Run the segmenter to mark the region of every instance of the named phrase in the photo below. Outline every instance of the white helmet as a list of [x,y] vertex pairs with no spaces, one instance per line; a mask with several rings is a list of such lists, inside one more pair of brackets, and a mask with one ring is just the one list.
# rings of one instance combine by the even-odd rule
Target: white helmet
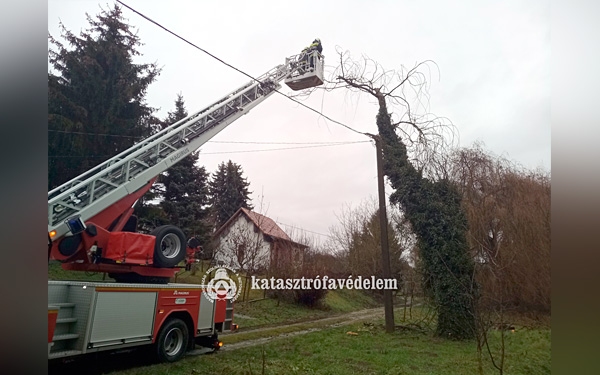
[[227,272],[224,268],[220,268],[216,270],[215,277],[214,279],[216,280],[229,279],[229,276]]

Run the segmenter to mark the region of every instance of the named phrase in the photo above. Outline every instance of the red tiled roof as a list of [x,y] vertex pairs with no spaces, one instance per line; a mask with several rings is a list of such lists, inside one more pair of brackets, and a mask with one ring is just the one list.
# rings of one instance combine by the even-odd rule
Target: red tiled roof
[[246,214],[261,231],[265,234],[269,236],[281,239],[288,241],[292,241],[290,237],[271,219],[263,215],[256,213],[245,208],[241,208],[241,211]]
[[245,208],[240,208],[228,219],[226,223],[216,230],[212,237],[216,237],[219,235],[234,222],[239,215],[243,214],[254,223],[261,232],[266,235],[275,238],[293,242],[289,236],[271,219],[263,215],[256,213]]

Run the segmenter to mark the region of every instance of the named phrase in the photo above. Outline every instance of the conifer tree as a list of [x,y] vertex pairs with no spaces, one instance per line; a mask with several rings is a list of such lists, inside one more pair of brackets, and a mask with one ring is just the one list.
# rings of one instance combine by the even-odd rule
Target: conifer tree
[[145,97],[148,87],[156,78],[161,71],[156,64],[136,64],[133,59],[141,54],[138,49],[142,44],[135,32],[126,22],[119,7],[115,5],[113,9],[103,10],[95,19],[87,15],[90,28],[76,35],[61,25],[63,44],[49,34],[49,61],[53,70],[48,74],[48,100],[49,172],[48,187],[53,188],[80,174],[129,147],[140,139],[149,135],[157,121],[152,115],[155,110],[146,104]]
[[[197,166],[199,152],[193,152],[173,166],[160,176],[159,181],[162,188],[161,194],[163,199],[161,205],[171,224],[178,226],[189,236],[194,236],[204,243],[208,241],[210,234],[210,227],[207,221],[208,209],[208,174],[203,166]],[[163,124],[164,128],[188,116],[183,98],[180,93],[175,102],[175,110],[169,113]]]
[[252,209],[250,202],[250,193],[248,189],[250,184],[244,176],[241,166],[229,160],[227,164],[223,162],[218,167],[217,171],[213,174],[212,179],[209,184],[210,202],[212,210],[212,219],[216,229],[221,226],[241,207]]

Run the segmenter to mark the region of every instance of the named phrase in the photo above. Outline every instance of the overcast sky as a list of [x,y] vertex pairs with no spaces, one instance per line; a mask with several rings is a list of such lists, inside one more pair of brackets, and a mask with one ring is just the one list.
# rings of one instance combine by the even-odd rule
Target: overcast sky
[[[434,60],[441,73],[432,72],[430,110],[437,115],[448,117],[458,129],[461,146],[470,146],[477,141],[483,142],[486,149],[531,169],[542,168],[549,171],[551,167],[550,106],[550,1],[531,0],[525,1],[302,1],[157,1],[125,0],[126,4],[250,75],[259,76],[298,52],[317,37],[322,40],[326,64],[331,71],[336,63],[336,48],[350,51],[354,56],[367,55],[387,69],[397,69],[426,60]],[[212,173],[220,162],[230,160],[241,165],[249,181],[256,210],[274,219],[289,231],[289,225],[325,235],[339,222],[336,216],[347,205],[357,206],[363,201],[377,196],[375,149],[369,142],[341,146],[238,153],[234,151],[297,147],[293,145],[234,144],[220,142],[315,142],[364,141],[365,137],[349,131],[279,95],[274,95],[232,124],[201,148],[200,162]],[[124,7],[123,14],[137,30],[142,42],[140,62],[157,62],[163,72],[148,90],[147,103],[159,109],[157,115],[162,118],[173,109],[177,93],[182,93],[189,113],[198,111],[247,82],[248,78],[188,45]],[[304,103],[328,116],[363,132],[375,133],[376,104],[368,96],[350,97],[342,92],[316,91]],[[85,12],[94,16],[113,2],[50,0],[48,4],[48,31],[55,37],[59,36],[59,21],[76,34],[88,27]],[[292,93],[285,85],[282,92]]]

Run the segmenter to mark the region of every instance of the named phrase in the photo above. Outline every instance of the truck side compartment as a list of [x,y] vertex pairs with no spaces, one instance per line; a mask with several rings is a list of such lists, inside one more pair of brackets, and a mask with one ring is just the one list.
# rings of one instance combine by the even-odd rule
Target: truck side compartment
[[[214,321],[217,316],[226,316],[226,303],[219,304],[207,299],[202,292],[203,287],[199,285],[175,284],[160,285],[142,284],[102,283],[70,281],[48,281],[49,306],[48,311],[48,327],[49,359],[70,357],[93,352],[118,349],[142,345],[156,344],[162,327],[171,320],[178,319],[185,323],[189,332],[186,350],[191,348],[194,342],[212,343],[223,330],[225,319],[219,322]],[[213,341],[199,340],[204,337]]]

